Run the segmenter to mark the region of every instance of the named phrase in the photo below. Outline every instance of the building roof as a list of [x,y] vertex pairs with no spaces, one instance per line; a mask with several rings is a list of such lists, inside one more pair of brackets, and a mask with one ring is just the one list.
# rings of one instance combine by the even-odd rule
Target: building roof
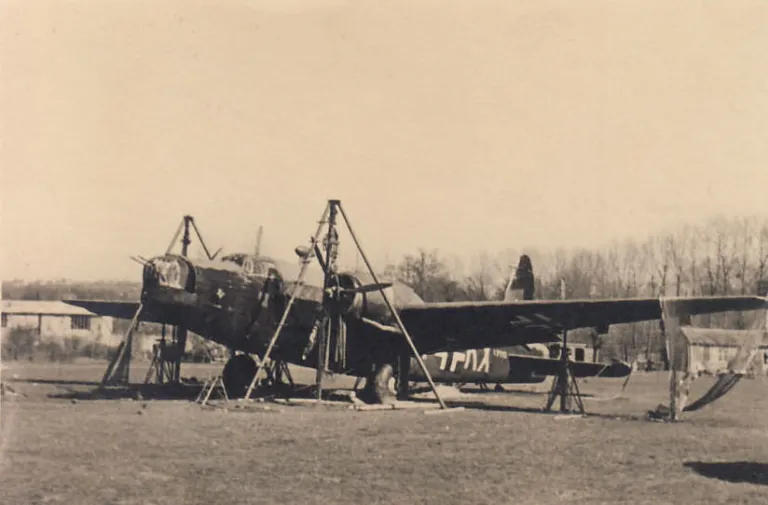
[[763,328],[747,330],[723,329],[701,328],[689,326],[682,326],[681,330],[691,345],[726,347],[740,347],[751,341],[762,342],[762,345],[768,345],[768,332]]
[[4,314],[33,315],[56,315],[60,316],[77,315],[95,316],[95,314],[83,308],[68,304],[62,301],[34,300],[0,300],[0,311]]

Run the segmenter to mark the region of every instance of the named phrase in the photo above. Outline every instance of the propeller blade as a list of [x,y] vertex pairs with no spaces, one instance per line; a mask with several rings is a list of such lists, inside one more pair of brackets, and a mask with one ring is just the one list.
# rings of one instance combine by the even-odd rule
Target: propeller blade
[[393,334],[402,335],[401,331],[395,326],[386,325],[365,317],[362,317],[360,320],[361,322],[374,328],[381,331]]
[[323,384],[323,379],[328,366],[328,355],[330,332],[330,328],[331,320],[324,310],[322,315],[318,320],[319,322],[317,334],[318,338],[316,342],[317,353],[316,380],[318,400],[322,399]]
[[337,332],[334,358],[335,363],[339,364],[343,370],[346,368],[347,338],[347,327],[343,316],[339,315],[336,320],[336,328]]
[[307,345],[304,350],[302,355],[302,359],[306,359],[309,354],[312,350],[317,344],[318,340],[318,333],[323,330],[324,321],[327,317],[324,311],[320,311],[316,316],[313,322],[310,332],[308,340]]
[[147,262],[145,261],[143,261],[136,257],[132,256],[129,257],[129,258],[137,263],[141,264],[142,266],[146,266]]
[[380,283],[376,284],[372,284],[364,285],[358,287],[352,288],[341,288],[341,293],[356,293],[354,294],[363,293],[367,293],[377,291],[391,287],[393,283]]

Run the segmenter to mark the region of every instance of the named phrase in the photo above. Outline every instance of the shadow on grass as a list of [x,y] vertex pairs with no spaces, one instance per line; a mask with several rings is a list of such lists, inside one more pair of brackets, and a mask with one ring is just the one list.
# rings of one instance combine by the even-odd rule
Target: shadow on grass
[[39,379],[30,378],[26,379],[6,379],[7,382],[11,382],[35,384],[40,384],[62,386],[99,386],[99,381],[73,380],[47,379]]
[[[517,389],[513,387],[506,387],[500,391],[493,388],[483,389],[479,387],[471,386],[462,386],[457,389],[463,394],[468,394],[481,396],[484,395],[498,395],[499,397],[510,396],[526,396],[545,397],[550,394],[549,389],[540,391],[523,389]],[[412,388],[411,394],[429,393],[432,390],[426,386],[421,387]],[[602,399],[602,396],[597,396],[591,393],[587,393],[581,392],[580,397],[587,399]]]
[[8,379],[8,383],[24,383],[34,385],[54,386],[64,391],[50,393],[44,396],[53,399],[98,400],[111,399],[124,399],[128,398],[137,399],[186,399],[195,400],[203,385],[199,382],[187,382],[180,384],[131,384],[123,386],[102,386],[100,381],[52,379],[25,378],[23,379]]
[[[576,412],[561,412],[556,408],[547,412],[541,407],[522,407],[516,406],[491,404],[468,400],[445,399],[446,405],[450,407],[462,407],[467,410],[471,410],[495,412],[511,412],[524,413],[553,416],[581,415]],[[584,417],[591,418],[631,421],[639,421],[648,422],[645,415],[633,414],[610,414],[594,413],[586,409]],[[412,398],[411,401],[418,403],[435,403],[435,400],[428,398]]]
[[484,389],[477,387],[462,387],[458,389],[463,393],[483,395],[488,394],[505,395],[503,394],[530,396],[544,396],[548,394],[548,391],[536,391],[519,389],[507,388],[500,390],[495,390],[494,388]]
[[94,382],[97,388],[81,391],[70,389],[65,392],[48,394],[48,398],[57,399],[98,400],[141,399],[164,400],[194,400],[200,392],[203,384],[133,384],[125,386],[109,386],[103,387]]
[[[91,400],[119,400],[123,399],[146,400],[185,400],[194,401],[202,391],[203,383],[194,381],[165,384],[148,384],[138,383],[122,386],[103,386],[97,381],[42,379],[15,379],[14,382],[34,383],[58,386],[66,391],[46,394],[47,398],[84,401]],[[451,407],[462,407],[468,410],[495,412],[512,412],[543,415],[569,415],[555,410],[546,413],[541,407],[527,407],[495,404],[478,401],[446,398],[446,403]],[[264,388],[255,390],[250,398],[255,399],[260,397],[269,400],[275,398],[315,398],[315,393],[311,385],[297,385],[293,388],[286,386],[282,388]],[[611,414],[593,413],[588,410],[584,417],[631,421],[647,421],[644,415]],[[431,398],[421,398],[411,397],[410,402],[432,404],[436,401]],[[329,392],[349,391],[344,388],[329,388]],[[219,391],[215,391],[210,399],[221,399]],[[72,386],[85,386],[89,389],[76,389]]]
[[705,462],[695,461],[693,462],[685,462],[684,466],[692,469],[697,473],[705,477],[718,479],[734,483],[748,483],[768,486],[768,464],[762,463],[742,461],[736,462]]
[[[69,388],[62,384],[57,384],[67,390],[66,392],[48,394],[48,398],[57,399],[92,400],[117,400],[126,399],[149,400],[186,400],[193,401],[198,397],[204,385],[200,382],[183,382],[181,383],[153,384],[134,384],[119,386],[102,386],[98,383],[94,383],[97,387],[88,390],[80,391]],[[287,386],[283,388],[269,388],[255,389],[251,395],[251,399],[278,397],[313,397],[302,388],[293,390]],[[212,394],[210,399],[224,399],[218,388]]]

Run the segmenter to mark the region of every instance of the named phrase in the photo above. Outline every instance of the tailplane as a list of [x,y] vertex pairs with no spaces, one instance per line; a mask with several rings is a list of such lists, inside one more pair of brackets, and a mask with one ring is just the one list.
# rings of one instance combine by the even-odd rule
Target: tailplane
[[529,256],[524,254],[520,256],[519,262],[516,270],[514,274],[510,279],[506,287],[504,297],[504,301],[531,300],[534,298],[534,277],[532,263]]

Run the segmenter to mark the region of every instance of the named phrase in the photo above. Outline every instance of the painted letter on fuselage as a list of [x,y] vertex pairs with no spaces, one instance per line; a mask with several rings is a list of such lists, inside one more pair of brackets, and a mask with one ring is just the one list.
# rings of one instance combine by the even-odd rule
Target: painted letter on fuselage
[[482,373],[489,373],[490,368],[490,364],[491,348],[483,348],[483,357],[479,364],[479,365],[476,371]]
[[450,369],[451,372],[456,372],[456,368],[459,363],[464,363],[464,368],[466,371],[466,354],[463,352],[452,352],[452,359]]
[[447,364],[448,354],[447,352],[440,352],[433,354],[440,359],[440,363],[438,367],[441,371],[445,370]]

